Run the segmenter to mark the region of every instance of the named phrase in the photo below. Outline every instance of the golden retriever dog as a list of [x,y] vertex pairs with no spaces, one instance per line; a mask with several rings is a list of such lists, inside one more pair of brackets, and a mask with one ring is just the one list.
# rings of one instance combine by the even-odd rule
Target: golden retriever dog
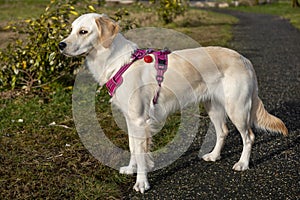
[[251,129],[252,125],[262,129],[287,135],[288,131],[283,122],[266,111],[262,102],[258,96],[258,87],[255,72],[250,61],[235,51],[220,47],[201,47],[192,49],[176,50],[168,55],[168,69],[164,75],[163,81],[159,90],[159,95],[156,102],[153,101],[154,96],[158,94],[158,84],[156,79],[157,71],[155,67],[155,56],[148,54],[153,58],[154,62],[146,62],[142,59],[132,62],[132,54],[138,49],[136,44],[128,40],[120,33],[118,24],[103,14],[90,13],[81,16],[72,23],[72,30],[69,36],[59,43],[59,49],[65,56],[85,56],[85,63],[95,79],[101,86],[106,84],[120,69],[126,63],[132,63],[129,69],[122,74],[122,83],[118,85],[110,101],[121,110],[126,120],[131,157],[128,166],[120,167],[120,173],[129,174],[137,173],[136,183],[133,188],[137,191],[143,193],[150,188],[147,175],[154,165],[149,149],[149,144],[155,123],[162,123],[170,113],[188,105],[203,102],[216,131],[217,138],[214,150],[202,157],[206,161],[215,161],[220,159],[220,153],[227,135],[226,119],[229,118],[240,133],[243,141],[243,149],[239,161],[234,164],[233,169],[239,171],[248,170],[251,149],[255,137]]

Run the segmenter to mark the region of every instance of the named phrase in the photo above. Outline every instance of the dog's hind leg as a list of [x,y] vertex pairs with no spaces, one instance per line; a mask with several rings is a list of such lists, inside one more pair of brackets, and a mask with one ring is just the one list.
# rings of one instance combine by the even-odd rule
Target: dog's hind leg
[[244,129],[239,129],[240,132],[242,137],[243,143],[243,150],[240,159],[233,167],[234,170],[239,171],[243,171],[248,169],[249,167],[249,163],[251,151],[252,145],[254,141],[254,135],[250,127],[248,130]]
[[254,143],[254,139],[255,137],[250,127],[250,116],[251,100],[249,99],[245,101],[240,101],[238,98],[234,104],[228,104],[230,105],[226,107],[227,114],[230,119],[240,133],[242,138],[243,144],[243,148],[241,156],[239,160],[233,167],[234,170],[239,171],[243,171],[248,169],[249,167],[249,161],[251,152],[252,144]]
[[221,159],[220,154],[225,141],[226,137],[228,134],[228,130],[226,124],[226,117],[224,107],[218,103],[214,102],[206,102],[204,105],[211,120],[214,125],[217,137],[216,144],[214,148],[211,153],[205,154],[202,158],[206,161],[215,161]]

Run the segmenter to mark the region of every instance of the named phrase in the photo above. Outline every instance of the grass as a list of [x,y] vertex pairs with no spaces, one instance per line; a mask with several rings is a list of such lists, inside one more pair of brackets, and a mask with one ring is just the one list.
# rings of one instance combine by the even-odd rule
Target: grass
[[[74,126],[72,117],[71,98],[72,92],[64,89],[57,92],[23,95],[13,98],[1,98],[0,103],[0,122],[1,126],[0,135],[1,140],[0,151],[0,180],[1,184],[0,191],[0,199],[55,198],[59,199],[73,197],[77,199],[93,199],[98,198],[103,199],[110,196],[115,197],[121,197],[120,185],[128,181],[129,177],[119,175],[116,171],[102,165],[90,155],[81,143]],[[54,122],[61,126],[50,126]]]
[[248,12],[260,13],[264,13],[269,14],[281,16],[289,20],[291,24],[295,26],[296,28],[300,29],[300,8],[292,8],[291,3],[291,1],[280,1],[277,3],[275,3],[263,5],[249,7],[243,6],[235,8],[233,8],[231,9],[238,10]]
[[[171,24],[166,25],[159,23],[157,19],[153,16],[153,12],[147,14],[143,16],[141,20],[138,21],[138,23],[145,27],[148,26],[152,26],[155,24],[156,27],[162,27],[176,30],[185,34],[197,41],[200,45],[204,46],[215,45],[226,46],[228,41],[232,38],[231,26],[237,22],[237,19],[231,16],[218,13],[210,12],[205,11],[191,8],[186,12],[184,16],[177,17]],[[157,21],[153,21],[153,17],[155,20]],[[136,17],[136,15],[133,16]]]
[[24,19],[34,17],[36,17],[42,13],[46,7],[46,6],[49,2],[49,0],[16,0],[18,1],[12,0],[0,0],[0,12],[1,10],[0,18],[0,22],[2,21],[13,20]]
[[[52,92],[39,90],[33,91],[27,94],[15,91],[4,91],[0,93],[0,199],[120,199],[129,187],[131,189],[135,177],[120,175],[117,171],[103,165],[98,161],[85,149],[76,131],[72,114],[72,90],[68,87],[59,84]],[[180,31],[190,36],[203,45],[225,45],[231,39],[231,25],[236,22],[236,18],[204,11],[190,9],[184,17],[180,17],[171,24],[166,26],[157,21],[152,12],[145,13],[135,7],[126,7],[132,14],[128,17],[144,26],[162,26]],[[115,123],[110,108],[109,97],[104,89],[96,98],[96,109],[99,122],[107,135],[117,146],[128,149],[127,136]],[[30,17],[37,17],[43,12],[46,1],[35,1],[0,1],[0,22],[4,23],[11,20],[17,20]],[[169,119],[161,135],[157,134],[154,139],[154,150],[167,144],[174,136],[180,122],[180,115],[176,114]],[[119,8],[98,8],[100,12],[111,14]],[[0,39],[6,40],[7,32],[4,38],[0,30]]]
[[200,12],[196,9],[191,9],[185,16],[176,20],[175,23],[174,29],[187,35],[197,41],[203,46],[216,45],[223,46],[227,46],[228,41],[230,41],[232,37],[231,26],[237,22],[237,19],[235,18],[218,13],[206,12]]

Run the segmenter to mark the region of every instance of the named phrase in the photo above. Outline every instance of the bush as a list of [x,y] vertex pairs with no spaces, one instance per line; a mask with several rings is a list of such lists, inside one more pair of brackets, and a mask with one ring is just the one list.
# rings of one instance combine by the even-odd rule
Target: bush
[[[95,8],[91,5],[91,1],[84,2],[76,0],[51,0],[44,13],[37,19],[29,19],[16,22],[5,28],[9,30],[16,31],[18,34],[27,37],[23,40],[19,39],[15,42],[10,44],[7,48],[0,53],[0,91],[6,89],[23,89],[30,90],[37,87],[48,87],[51,83],[60,78],[65,79],[71,75],[73,75],[76,70],[76,68],[82,65],[82,58],[68,58],[60,53],[57,46],[59,42],[69,34],[70,30],[70,25],[74,18],[83,13],[92,12],[96,12]],[[124,18],[130,14],[124,9],[116,11],[114,18],[118,20],[123,19],[126,30],[131,22],[127,22]],[[73,6],[74,5],[80,6],[80,11]]]
[[157,11],[157,13],[160,19],[166,24],[173,22],[173,21],[177,16],[182,15],[184,14],[187,8],[187,5],[186,0],[150,0],[150,2],[154,4],[158,4]]
[[70,22],[71,17],[79,15],[71,4],[75,2],[68,0],[60,1],[56,1],[52,0],[41,16],[37,19],[30,19],[17,22],[5,28],[15,31],[20,35],[26,36],[26,40],[18,39],[15,43],[11,43],[4,51],[0,52],[1,71],[0,72],[0,90],[6,89],[23,88],[29,90],[33,87],[39,86],[57,79],[62,76],[73,71],[76,66],[80,65],[81,59],[76,58],[74,59],[67,58],[60,54],[57,47],[57,43],[66,35],[69,33],[67,26]]

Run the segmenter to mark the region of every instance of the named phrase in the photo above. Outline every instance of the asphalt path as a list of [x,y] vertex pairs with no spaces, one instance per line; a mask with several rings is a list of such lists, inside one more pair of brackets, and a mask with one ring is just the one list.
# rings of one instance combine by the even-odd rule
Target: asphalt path
[[287,137],[255,130],[256,139],[252,151],[249,171],[237,172],[232,170],[233,164],[238,161],[242,150],[242,142],[239,134],[232,125],[221,155],[222,159],[214,163],[202,161],[198,156],[200,147],[204,140],[204,136],[209,126],[208,118],[201,119],[199,133],[190,149],[179,159],[168,167],[149,174],[149,181],[152,187],[144,194],[135,193],[131,187],[124,190],[125,199],[300,199],[300,78],[300,31],[296,29],[286,20],[279,17],[261,14],[254,14],[229,11],[221,11],[236,16],[240,21],[234,28],[234,37],[229,47],[236,50],[252,61],[257,74],[259,86],[259,95],[268,111],[282,119],[289,129],[289,136]]

